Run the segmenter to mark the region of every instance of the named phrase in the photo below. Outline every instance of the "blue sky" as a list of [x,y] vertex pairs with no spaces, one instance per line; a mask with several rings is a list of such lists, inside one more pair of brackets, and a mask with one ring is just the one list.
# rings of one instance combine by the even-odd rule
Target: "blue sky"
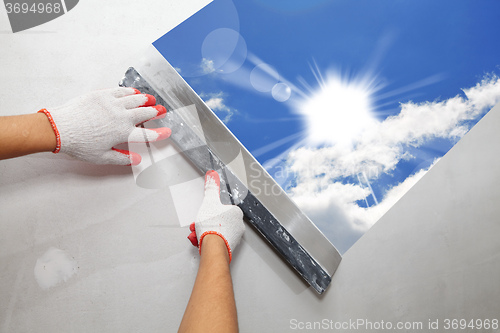
[[183,23],[156,41],[154,45],[219,116],[239,139],[271,173],[341,252],[345,251],[441,157],[500,99],[500,82],[496,76],[500,70],[500,46],[498,42],[500,1],[364,0],[354,1],[336,0],[247,0],[243,1],[215,0]]

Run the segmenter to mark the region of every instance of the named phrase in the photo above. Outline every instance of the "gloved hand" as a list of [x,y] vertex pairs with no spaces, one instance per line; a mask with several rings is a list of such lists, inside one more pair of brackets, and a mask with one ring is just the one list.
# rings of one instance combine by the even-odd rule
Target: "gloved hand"
[[198,246],[201,254],[202,239],[208,234],[215,234],[221,237],[225,241],[229,255],[230,262],[232,258],[232,252],[239,243],[245,229],[243,221],[243,213],[239,207],[232,205],[223,205],[220,201],[220,179],[218,173],[213,170],[209,170],[205,176],[205,195],[195,223],[191,224],[190,229],[192,231],[188,238],[194,246]]
[[62,106],[55,108],[43,109],[39,111],[45,113],[49,120],[56,135],[57,143],[54,153],[63,152],[78,159],[98,164],[138,165],[142,159],[139,154],[124,150],[112,148],[120,143],[133,142],[152,142],[167,138],[172,133],[169,128],[146,129],[135,126],[149,120],[166,115],[166,108],[160,105],[155,106],[156,102],[154,96],[142,94],[137,89],[120,87],[110,89],[95,91],[83,96],[74,99]]

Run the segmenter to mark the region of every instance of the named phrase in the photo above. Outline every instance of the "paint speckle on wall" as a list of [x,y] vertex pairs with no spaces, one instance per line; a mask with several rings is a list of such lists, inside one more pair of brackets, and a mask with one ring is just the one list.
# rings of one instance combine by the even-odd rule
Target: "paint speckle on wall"
[[75,274],[78,268],[75,260],[62,250],[52,247],[51,246],[37,261],[34,270],[35,279],[40,287],[45,290],[55,286],[63,282],[65,282]]

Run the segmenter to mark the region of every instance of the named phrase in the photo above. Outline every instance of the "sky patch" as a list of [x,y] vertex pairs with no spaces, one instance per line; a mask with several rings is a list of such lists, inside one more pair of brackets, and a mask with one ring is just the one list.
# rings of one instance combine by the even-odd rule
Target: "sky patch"
[[315,0],[311,1],[253,0],[243,1],[215,0],[153,44],[218,115],[235,135],[259,161],[341,252],[345,252],[365,232],[469,131],[500,99],[499,60],[500,46],[496,40],[500,25],[495,13],[500,12],[500,3],[495,1],[430,1]]

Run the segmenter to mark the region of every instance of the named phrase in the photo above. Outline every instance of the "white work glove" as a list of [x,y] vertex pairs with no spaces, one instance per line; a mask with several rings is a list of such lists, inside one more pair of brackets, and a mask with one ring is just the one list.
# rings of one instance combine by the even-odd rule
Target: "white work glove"
[[223,205],[220,201],[220,179],[217,171],[209,170],[205,176],[205,195],[195,223],[191,224],[190,229],[192,231],[188,238],[194,246],[198,247],[201,254],[201,248],[205,235],[210,234],[215,234],[221,237],[225,241],[228,251],[230,262],[231,260],[233,251],[239,243],[245,229],[243,221],[243,213],[239,207],[232,205]]
[[125,150],[113,148],[118,144],[130,142],[152,142],[167,138],[171,135],[171,130],[167,128],[146,129],[135,126],[149,120],[161,117],[166,114],[166,108],[160,105],[155,106],[156,100],[152,95],[141,94],[139,90],[132,88],[117,87],[110,89],[95,91],[83,96],[74,99],[62,106],[54,108],[43,109],[39,111],[45,113],[49,120],[56,135],[57,143],[54,153],[62,152],[78,159],[98,164],[136,165],[140,163],[142,157],[138,154]]

